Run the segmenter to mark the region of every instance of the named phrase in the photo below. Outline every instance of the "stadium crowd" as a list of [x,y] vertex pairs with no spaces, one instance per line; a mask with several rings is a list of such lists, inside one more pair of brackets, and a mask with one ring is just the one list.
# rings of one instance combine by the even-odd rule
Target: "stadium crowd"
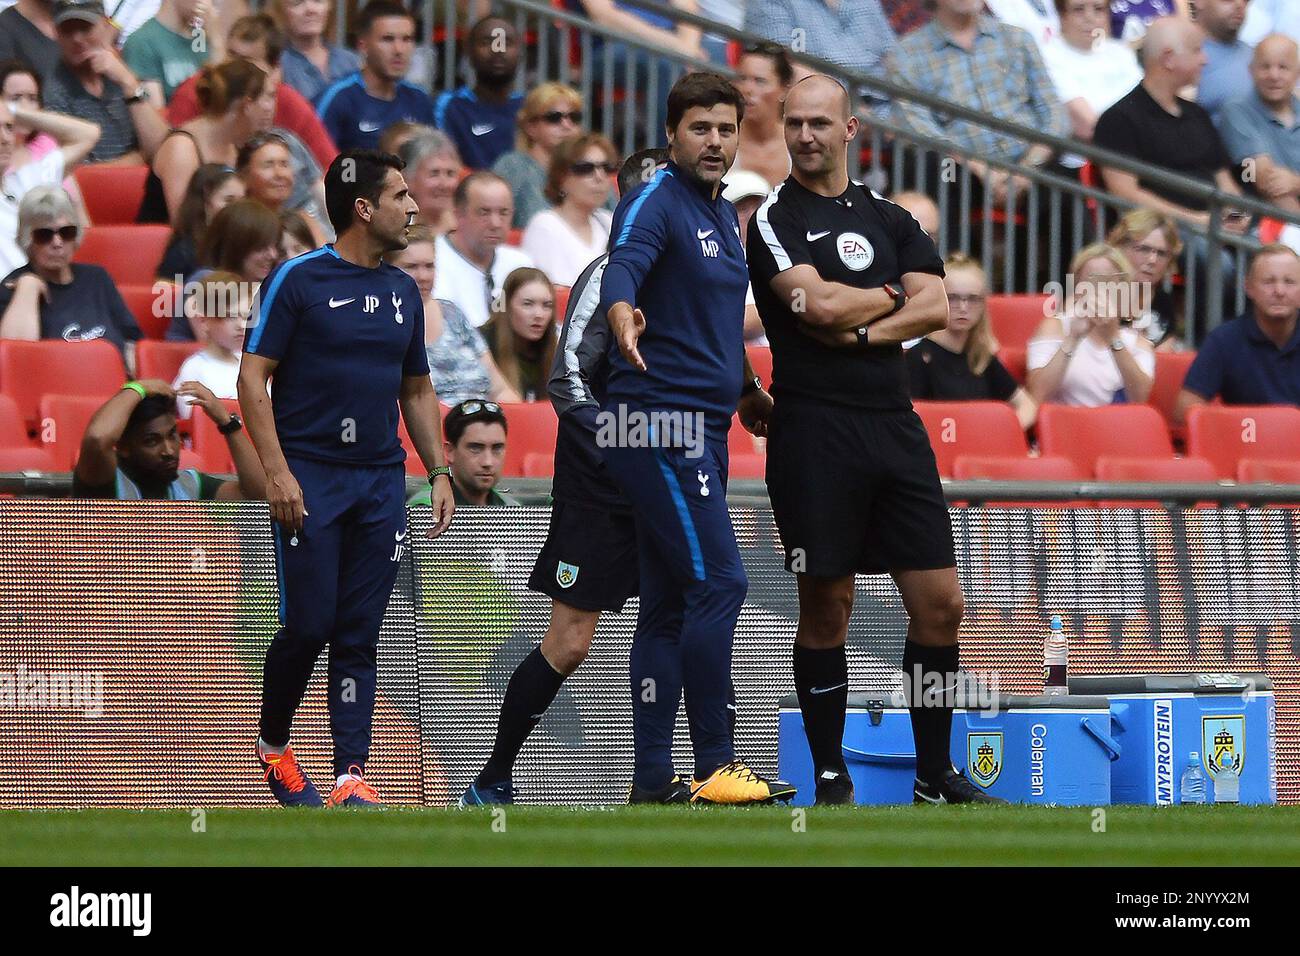
[[[183,433],[194,403],[210,411],[232,399],[249,293],[281,261],[334,239],[324,208],[322,173],[342,148],[375,147],[400,154],[419,215],[407,248],[392,261],[414,278],[425,301],[427,356],[437,394],[465,422],[446,426],[458,502],[497,503],[510,406],[543,400],[570,287],[607,246],[620,156],[577,89],[529,71],[529,38],[479,0],[467,4],[475,21],[461,39],[465,85],[442,89],[431,31],[397,0],[374,0],[351,12],[352,47],[339,45],[331,0],[270,0],[256,13],[242,0],[17,0],[0,10],[0,339],[110,343],[127,375],[152,382],[149,397],[179,399]],[[1185,314],[1184,273],[1205,283],[1209,213],[1198,197],[909,103],[874,101],[869,109],[955,148],[891,184],[891,195],[935,238],[947,233],[950,325],[909,349],[913,397],[920,401],[1003,401],[1028,431],[1043,404],[1153,403],[1176,431],[1200,403],[1300,405],[1300,229],[1273,229],[1239,209],[1222,212],[1221,232],[1255,236],[1263,246],[1247,267],[1247,311],[1209,332],[1202,314]],[[1300,214],[1300,3],[1273,0],[1096,0],[672,0],[672,5],[766,38],[748,48],[614,0],[569,0],[566,6],[600,24],[733,69],[747,108],[726,195],[741,209],[741,227],[791,169],[781,123],[781,99],[806,70],[800,52],[930,93],[992,116],[1104,148]],[[986,161],[997,159],[1095,184],[1136,207],[1055,277],[1065,288],[1029,325],[1014,322],[1007,296],[992,296],[953,190],[934,191],[946,159],[971,175],[972,203],[1023,204],[1037,186]],[[610,43],[617,76],[649,77],[667,66],[640,47]],[[1107,282],[1140,285],[1152,292],[1139,304],[1097,306],[1092,290]],[[745,331],[756,368],[771,367],[751,293]],[[179,458],[215,470],[233,463],[227,447],[199,456],[198,435]],[[187,290],[159,313],[155,281]],[[1230,289],[1239,263],[1224,252],[1221,276]],[[128,427],[99,415],[93,438]],[[230,303],[213,305],[223,288],[241,290]]]

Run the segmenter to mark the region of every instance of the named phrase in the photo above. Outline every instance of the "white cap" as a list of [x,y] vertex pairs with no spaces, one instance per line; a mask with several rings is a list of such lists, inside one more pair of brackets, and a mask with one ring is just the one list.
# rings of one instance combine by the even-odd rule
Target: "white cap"
[[771,187],[762,176],[752,171],[741,169],[733,169],[724,178],[723,198],[734,204],[745,198],[752,197],[766,197],[771,191]]

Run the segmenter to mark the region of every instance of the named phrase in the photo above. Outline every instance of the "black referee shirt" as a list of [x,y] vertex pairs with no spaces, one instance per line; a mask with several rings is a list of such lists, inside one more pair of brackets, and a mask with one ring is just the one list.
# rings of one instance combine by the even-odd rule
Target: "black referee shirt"
[[773,353],[773,395],[778,398],[788,396],[875,410],[900,410],[910,408],[908,368],[900,345],[859,348],[828,348],[797,330],[795,315],[769,286],[771,278],[797,265],[812,264],[823,279],[865,289],[900,282],[905,273],[918,272],[944,276],[943,264],[932,241],[908,212],[852,180],[841,197],[823,197],[804,188],[791,176],[770,195],[752,218],[748,229],[747,254],[753,292]]

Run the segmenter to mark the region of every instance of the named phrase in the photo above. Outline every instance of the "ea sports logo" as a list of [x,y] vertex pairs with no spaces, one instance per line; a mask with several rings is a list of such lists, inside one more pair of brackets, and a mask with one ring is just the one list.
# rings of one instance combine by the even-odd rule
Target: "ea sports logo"
[[844,233],[837,238],[836,243],[839,256],[842,262],[849,268],[855,271],[862,271],[868,268],[874,260],[874,249],[865,237],[856,233]]

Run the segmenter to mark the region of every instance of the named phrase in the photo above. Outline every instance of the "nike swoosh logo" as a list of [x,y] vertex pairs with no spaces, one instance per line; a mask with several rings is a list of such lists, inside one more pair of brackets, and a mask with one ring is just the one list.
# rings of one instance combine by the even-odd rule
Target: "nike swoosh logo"
[[822,694],[830,692],[837,689],[843,688],[847,686],[847,682],[843,682],[843,683],[829,687],[823,688],[810,688],[810,693],[815,694]]
[[914,792],[915,796],[919,797],[924,801],[928,803],[937,805],[942,804],[946,804],[946,799],[941,795],[936,798],[929,796],[915,788]]
[[806,234],[806,241],[815,241],[830,234],[830,230],[816,233],[808,232]]
[[400,542],[405,538],[407,532],[403,531],[395,533],[395,541]]
[[341,300],[337,300],[332,297],[329,301],[329,308],[337,308],[355,301],[355,297]]
[[495,127],[489,124],[476,124],[471,127],[472,134],[476,136],[483,136],[493,131]]
[[715,231],[711,229],[706,231],[697,229],[697,239],[702,240],[708,238]]
[[364,133],[369,133],[378,132],[381,128],[380,124],[366,121],[362,121],[358,125],[359,130]]

